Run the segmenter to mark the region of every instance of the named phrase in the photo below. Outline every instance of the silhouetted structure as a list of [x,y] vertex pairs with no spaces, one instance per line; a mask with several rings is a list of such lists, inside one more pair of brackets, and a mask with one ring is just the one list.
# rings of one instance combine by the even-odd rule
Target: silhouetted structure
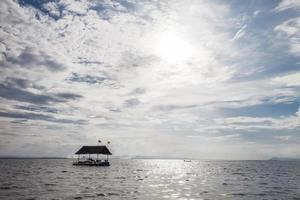
[[[74,154],[78,155],[78,160],[72,164],[74,165],[78,165],[95,166],[109,166],[110,164],[108,160],[110,154],[111,156],[112,154],[106,146],[84,146],[82,147]],[[99,160],[98,158],[99,154],[107,155],[107,158],[104,160]],[[80,155],[84,155],[88,154],[89,155],[88,159],[81,160]],[[92,154],[96,154],[97,155],[97,159],[93,159],[89,156],[94,155]]]
[[82,154],[97,154],[112,155],[108,148],[105,146],[85,146],[81,147],[75,154],[77,155]]

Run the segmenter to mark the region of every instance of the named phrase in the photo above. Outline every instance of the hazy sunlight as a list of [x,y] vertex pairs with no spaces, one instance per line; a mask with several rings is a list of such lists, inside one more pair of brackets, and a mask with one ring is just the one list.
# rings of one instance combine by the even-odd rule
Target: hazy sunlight
[[155,51],[157,55],[167,62],[172,63],[178,63],[186,61],[190,56],[191,58],[192,50],[192,46],[185,40],[174,33],[170,32],[167,32],[160,34],[157,39]]

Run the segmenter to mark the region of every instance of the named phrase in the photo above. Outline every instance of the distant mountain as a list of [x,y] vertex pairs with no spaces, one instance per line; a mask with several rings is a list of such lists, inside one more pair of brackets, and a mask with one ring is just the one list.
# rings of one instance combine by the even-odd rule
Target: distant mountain
[[273,157],[269,160],[283,161],[300,161],[300,158],[295,158],[281,157]]

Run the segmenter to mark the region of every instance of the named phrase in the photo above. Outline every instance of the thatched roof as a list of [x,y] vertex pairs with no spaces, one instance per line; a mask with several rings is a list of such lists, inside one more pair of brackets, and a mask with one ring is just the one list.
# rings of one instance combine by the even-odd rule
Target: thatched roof
[[107,147],[105,146],[84,146],[80,148],[75,154],[100,154],[111,155],[111,153]]

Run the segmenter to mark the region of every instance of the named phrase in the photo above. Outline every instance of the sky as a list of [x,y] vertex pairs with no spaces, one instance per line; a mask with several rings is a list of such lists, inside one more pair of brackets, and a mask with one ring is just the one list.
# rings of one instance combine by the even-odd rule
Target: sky
[[104,143],[111,141],[109,147],[115,156],[127,157],[144,156],[179,157],[206,159],[268,159],[272,157],[300,157],[300,1],[296,0],[251,0],[247,1],[237,0],[222,1],[218,0],[117,0],[113,1],[103,0],[1,0],[0,7],[0,156],[71,156],[81,145],[96,145],[99,138]]

